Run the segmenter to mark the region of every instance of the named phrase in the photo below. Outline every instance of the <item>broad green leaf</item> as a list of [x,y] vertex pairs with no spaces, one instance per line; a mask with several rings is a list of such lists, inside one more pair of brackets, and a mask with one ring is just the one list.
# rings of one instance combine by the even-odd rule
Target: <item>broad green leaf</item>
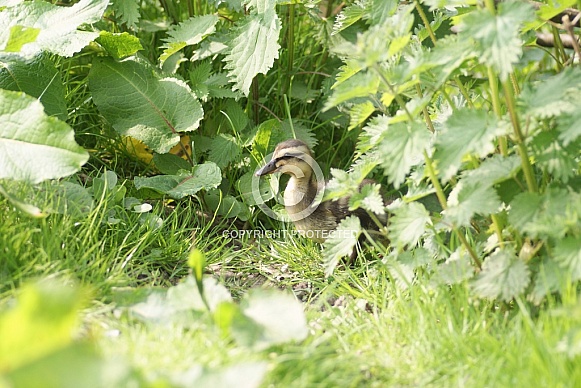
[[552,237],[558,239],[564,238],[568,231],[574,230],[581,218],[581,194],[563,189],[549,188],[544,194],[532,193],[522,193],[518,195],[511,201],[508,216],[509,222],[519,231],[533,237]]
[[517,155],[513,155],[506,157],[496,154],[490,158],[486,159],[477,169],[462,171],[462,181],[466,184],[474,184],[479,183],[485,186],[492,186],[513,177],[521,167],[521,163],[520,159]]
[[430,134],[426,127],[416,122],[411,123],[408,122],[404,123],[398,123],[390,126],[384,135],[382,140],[378,147],[378,152],[384,172],[390,182],[397,188],[404,182],[406,176],[410,171],[413,166],[423,163],[423,153],[429,147],[430,139]]
[[437,285],[452,285],[461,283],[473,277],[474,273],[474,267],[469,256],[463,248],[459,248],[452,253],[445,263],[438,265],[435,269],[433,277],[431,279],[431,283]]
[[471,181],[473,182],[465,182],[461,180],[452,191],[448,199],[448,203],[449,207],[444,211],[445,221],[450,223],[455,226],[469,226],[471,219],[475,214],[488,215],[497,212],[501,206],[501,202],[495,190],[485,182]]
[[557,118],[557,129],[559,132],[559,140],[562,141],[564,146],[569,146],[571,142],[577,140],[581,134],[581,109],[577,108],[572,114],[564,114]]
[[509,301],[523,292],[530,282],[530,272],[528,266],[511,252],[504,250],[498,250],[484,261],[482,272],[476,278],[472,284],[473,290],[478,297],[493,299],[499,298],[505,301]]
[[393,211],[393,215],[389,219],[389,226],[388,228],[390,241],[396,243],[398,247],[406,247],[411,248],[415,247],[426,230],[427,225],[431,225],[431,220],[428,212],[422,204],[415,202],[410,203],[404,203]]
[[210,161],[203,164],[195,166],[192,173],[184,173],[177,175],[162,175],[151,177],[136,177],[134,181],[136,189],[148,188],[156,191],[162,194],[166,194],[174,198],[179,199],[194,194],[203,189],[208,189],[215,188],[220,184],[222,179],[221,172],[218,166]]
[[389,126],[389,118],[384,115],[380,115],[371,119],[367,125],[363,129],[359,137],[357,145],[357,150],[358,154],[363,154],[367,152],[371,149],[376,147],[379,142],[387,131]]
[[325,104],[324,111],[342,103],[353,99],[372,96],[376,94],[378,90],[380,82],[379,78],[374,72],[359,72],[341,83],[334,85],[333,89],[333,93],[328,99]]
[[564,284],[570,273],[568,268],[562,268],[556,260],[544,257],[540,263],[536,274],[534,278],[534,287],[529,297],[534,303],[539,304],[547,294],[554,292],[559,291]]
[[86,217],[94,207],[94,203],[93,198],[87,189],[80,185],[72,182],[60,181],[62,182],[52,182],[43,187],[47,202],[52,211],[61,214],[67,214],[75,218]]
[[118,62],[109,58],[96,58],[93,63],[89,77],[89,86],[95,103],[99,110],[120,134],[133,137],[141,141],[159,153],[166,153],[181,140],[178,132],[188,132],[197,129],[203,114],[201,105],[184,82],[174,78],[162,78],[156,74],[152,66],[131,58]]
[[7,91],[0,88],[0,120],[3,124],[0,128],[0,178],[7,178],[37,183],[44,180],[65,177],[79,170],[89,157],[88,153],[74,141],[74,131],[65,123],[53,117],[46,116],[42,105],[38,100],[19,92]]
[[115,13],[116,18],[122,23],[124,23],[129,27],[134,29],[137,28],[137,24],[141,16],[139,12],[140,6],[140,2],[137,0],[114,0],[110,5],[111,8]]
[[324,243],[323,256],[326,276],[331,276],[339,261],[343,257],[350,256],[356,247],[361,231],[360,219],[355,216],[349,216],[341,221],[337,228],[330,237]]
[[241,154],[241,150],[235,138],[231,135],[219,134],[212,141],[209,156],[209,161],[216,163],[217,167],[224,168],[230,163],[238,160]]
[[81,294],[77,288],[63,285],[53,280],[26,285],[21,288],[17,301],[10,309],[3,311],[0,315],[0,370],[7,371],[24,365],[69,345],[72,341],[74,332],[80,322],[78,313],[84,302]]
[[161,64],[169,57],[188,45],[194,45],[202,41],[207,36],[215,32],[215,26],[218,21],[218,16],[211,14],[210,15],[196,16],[191,17],[177,25],[172,26],[168,31],[169,37],[165,39],[166,44],[162,47],[166,48],[160,58]]
[[15,25],[10,28],[10,35],[6,44],[4,51],[9,52],[20,52],[22,48],[25,44],[32,43],[37,39],[40,29],[31,27],[24,27],[19,25]]
[[56,117],[62,120],[67,120],[67,104],[65,98],[65,88],[60,73],[47,55],[39,55],[31,59],[26,59],[13,55],[0,55],[0,88],[15,91],[21,91],[33,97],[39,98],[47,115]]
[[237,189],[246,205],[250,206],[254,206],[260,203],[265,203],[274,197],[276,192],[278,192],[278,180],[274,177],[270,180],[257,178],[253,172],[248,172],[239,179],[237,183]]
[[494,150],[494,142],[495,137],[503,133],[499,126],[493,113],[482,110],[461,109],[456,111],[448,118],[444,124],[444,128],[438,136],[434,158],[437,162],[440,177],[446,182],[459,170],[463,156],[473,153],[481,157],[484,157]]
[[272,67],[274,60],[278,58],[280,46],[278,40],[281,27],[280,21],[275,11],[275,0],[269,0],[252,2],[248,5],[255,5],[257,10],[251,13],[234,31],[234,38],[228,43],[229,51],[224,60],[226,64],[225,68],[229,70],[228,75],[233,84],[233,90],[240,90],[244,95],[248,96],[252,81],[258,73],[265,74]]
[[385,207],[383,198],[380,192],[380,185],[376,184],[367,184],[362,187],[361,191],[354,193],[349,199],[349,210],[353,211],[359,208],[363,208],[367,211],[380,215],[385,215]]
[[[334,23],[333,28],[332,35],[337,34],[354,24],[362,18],[366,12],[365,2],[355,2],[355,3],[344,8],[337,16]],[[330,4],[326,6],[330,6]]]
[[365,102],[356,104],[348,109],[348,112],[350,116],[350,123],[348,129],[349,131],[355,128],[360,125],[372,115],[375,111],[375,107],[371,101],[367,101]]
[[176,175],[182,170],[190,171],[192,167],[187,161],[180,157],[171,153],[166,154],[153,154],[153,161],[155,165],[163,174],[170,175]]
[[241,106],[239,102],[232,100],[228,100],[225,109],[222,113],[226,116],[228,121],[231,126],[232,132],[239,133],[243,131],[247,126],[250,120],[245,112]]
[[557,242],[554,253],[555,259],[570,275],[573,282],[581,279],[581,238],[577,237],[567,237]]
[[81,0],[77,3],[69,7],[59,6],[43,1],[36,0],[24,2],[13,7],[7,8],[0,13],[0,49],[5,48],[10,39],[11,27],[19,26],[40,30],[35,41],[23,45],[21,53],[26,56],[32,56],[42,51],[46,51],[66,57],[70,57],[98,37],[98,33],[76,30],[80,25],[93,23],[100,20],[108,4],[108,0]]
[[572,68],[570,67],[565,69],[561,72],[540,82],[533,86],[529,83],[525,84],[525,88],[519,97],[518,104],[520,109],[526,116],[538,118],[547,118],[559,115],[568,112],[573,113],[578,112],[578,90],[581,85],[581,70],[577,67]]
[[96,40],[110,55],[117,59],[121,59],[130,56],[143,49],[141,44],[139,38],[126,32],[120,33],[113,33],[105,31],[101,31],[99,36]]
[[373,25],[378,25],[384,23],[391,17],[397,9],[399,1],[393,0],[371,0],[371,9],[369,13],[369,17]]
[[536,135],[531,143],[532,154],[534,155],[537,165],[557,179],[565,183],[567,183],[571,177],[575,176],[579,167],[578,156],[579,156],[580,142],[578,141],[570,143],[566,147],[558,137],[559,135],[556,130],[542,132]]
[[524,22],[534,20],[534,14],[531,6],[523,2],[503,2],[498,4],[496,16],[486,8],[473,11],[462,20],[460,36],[464,39],[474,40],[476,50],[479,54],[479,61],[494,68],[503,80],[507,78],[513,66],[520,58],[522,54],[522,41],[519,36],[519,31]]
[[291,341],[302,341],[307,337],[308,333],[307,321],[303,309],[303,305],[298,301],[294,295],[276,290],[263,290],[257,289],[248,291],[241,303],[241,310],[243,314],[257,324],[261,329],[260,337],[255,340],[254,346],[258,348],[262,348]]
[[227,195],[224,196],[213,193],[209,193],[204,196],[204,200],[207,205],[211,211],[215,212],[215,214],[228,218],[237,217],[242,210],[242,206],[233,196]]

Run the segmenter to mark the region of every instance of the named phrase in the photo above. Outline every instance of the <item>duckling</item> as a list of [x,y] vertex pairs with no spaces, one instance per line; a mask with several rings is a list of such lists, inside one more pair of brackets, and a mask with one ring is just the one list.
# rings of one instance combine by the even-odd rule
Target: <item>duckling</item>
[[[290,175],[284,194],[285,207],[290,218],[301,235],[308,237],[317,242],[322,243],[337,227],[341,220],[351,215],[357,216],[360,220],[362,228],[370,230],[378,230],[378,226],[364,209],[358,209],[354,211],[349,210],[349,197],[342,197],[335,201],[320,202],[323,196],[326,183],[323,179],[317,179],[317,175],[312,167],[316,165],[312,153],[307,144],[300,140],[292,139],[279,143],[276,147],[270,162],[256,172],[256,176],[262,176],[278,172]],[[366,185],[376,183],[372,180],[366,179],[360,185],[359,189]],[[381,223],[387,224],[387,216],[377,216]]]

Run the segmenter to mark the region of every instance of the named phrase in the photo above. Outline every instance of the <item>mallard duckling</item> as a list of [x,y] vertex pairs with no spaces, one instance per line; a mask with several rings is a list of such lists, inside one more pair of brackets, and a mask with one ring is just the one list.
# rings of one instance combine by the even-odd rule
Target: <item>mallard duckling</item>
[[[360,220],[361,226],[365,229],[378,230],[378,226],[364,209],[358,209],[354,211],[349,210],[349,197],[344,197],[334,201],[320,202],[323,196],[326,183],[322,177],[318,179],[313,167],[317,165],[313,158],[312,153],[307,144],[300,140],[292,139],[279,143],[276,147],[270,162],[256,172],[256,176],[262,176],[278,172],[291,175],[284,193],[285,207],[290,218],[301,235],[308,237],[317,242],[322,243],[337,227],[341,220],[351,215],[357,216]],[[364,180],[360,185],[359,189],[366,185],[376,183],[372,180]],[[388,218],[384,215],[377,218],[385,225]]]

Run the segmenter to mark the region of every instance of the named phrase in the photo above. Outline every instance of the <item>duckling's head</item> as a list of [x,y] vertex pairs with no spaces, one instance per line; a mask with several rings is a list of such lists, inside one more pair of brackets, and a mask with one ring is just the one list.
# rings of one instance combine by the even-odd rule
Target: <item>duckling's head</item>
[[290,175],[299,179],[308,178],[312,175],[313,169],[310,164],[313,160],[311,151],[305,142],[295,139],[291,139],[278,144],[275,149],[270,162],[256,172],[255,176],[261,176],[278,172]]

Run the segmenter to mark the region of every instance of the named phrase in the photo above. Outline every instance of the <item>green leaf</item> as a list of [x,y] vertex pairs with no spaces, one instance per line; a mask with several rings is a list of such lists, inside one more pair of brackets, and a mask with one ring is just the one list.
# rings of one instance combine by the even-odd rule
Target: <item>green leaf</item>
[[356,104],[349,108],[348,112],[350,116],[350,123],[348,129],[349,131],[360,125],[375,112],[375,107],[371,101],[367,101],[362,103]]
[[244,95],[248,96],[251,83],[255,76],[259,73],[265,74],[272,67],[274,60],[278,58],[280,46],[278,40],[281,27],[280,21],[275,11],[275,0],[262,0],[248,3],[257,8],[234,30],[234,37],[228,44],[229,50],[224,60],[226,64],[225,68],[229,70],[228,75],[230,79],[234,84],[233,90],[240,90]]
[[573,142],[565,146],[559,138],[558,140],[559,133],[555,130],[538,133],[531,143],[532,154],[534,155],[538,166],[542,167],[547,172],[560,181],[567,183],[571,177],[575,176],[579,167],[578,159],[580,142]]
[[399,2],[395,0],[371,0],[371,9],[369,15],[370,20],[373,25],[377,25],[385,23],[388,19],[388,18],[392,17],[397,8]]
[[178,132],[187,132],[195,130],[203,116],[203,111],[200,103],[192,94],[188,87],[184,82],[174,78],[161,78],[155,71],[151,65],[132,59],[128,59],[118,62],[108,58],[99,58],[94,61],[89,76],[89,86],[95,103],[99,110],[120,134],[133,137],[143,142],[158,153],[166,153],[181,140]]
[[443,212],[445,217],[444,220],[455,226],[469,226],[472,218],[475,214],[487,215],[498,212],[501,202],[496,191],[485,182],[472,181],[466,182],[462,179],[452,191],[449,196],[448,201],[449,207]]
[[76,30],[80,25],[93,23],[100,20],[108,4],[107,0],[81,0],[77,3],[69,7],[56,6],[48,2],[36,0],[21,3],[13,7],[9,7],[0,13],[0,48],[5,48],[10,40],[10,32],[15,25],[40,30],[35,41],[23,45],[20,51],[25,56],[32,56],[42,51],[46,51],[63,56],[68,57],[79,51],[92,41],[98,37],[98,33]]
[[466,184],[474,184],[479,183],[485,186],[492,186],[515,176],[515,175],[522,165],[520,159],[517,155],[513,155],[506,157],[496,154],[490,158],[486,159],[477,169],[462,171],[462,181]]
[[459,248],[452,253],[445,263],[441,264],[436,267],[434,275],[431,279],[431,283],[435,285],[452,285],[465,282],[467,280],[473,277],[475,270],[470,258],[463,248]]
[[89,157],[88,153],[74,141],[74,131],[65,123],[55,118],[46,116],[42,105],[38,100],[19,92],[7,91],[0,88],[0,121],[4,125],[0,127],[0,178],[7,178],[37,183],[44,180],[65,177],[79,170]]
[[7,371],[22,366],[58,350],[71,344],[73,331],[78,327],[78,313],[84,302],[81,294],[76,287],[65,286],[55,280],[26,285],[21,288],[17,300],[10,309],[3,311],[0,315],[0,370]]
[[378,90],[380,82],[379,77],[374,72],[359,72],[348,79],[333,86],[333,93],[327,100],[325,104],[324,110],[327,110],[344,102],[357,98],[374,96]]
[[117,59],[121,59],[133,55],[144,48],[141,45],[139,38],[126,32],[120,33],[112,33],[105,31],[101,31],[99,36],[96,41],[112,56]]
[[576,226],[581,218],[581,195],[578,193],[556,188],[548,188],[545,193],[541,194],[535,193],[522,193],[518,195],[511,201],[508,216],[509,222],[519,231],[533,237],[551,237],[562,240],[569,231],[575,230]]
[[192,167],[187,161],[180,157],[171,153],[166,154],[153,154],[153,161],[155,165],[163,174],[170,175],[176,175],[182,170],[191,171]]
[[530,86],[531,84],[527,83],[523,91],[519,97],[518,104],[520,109],[526,116],[540,118],[547,118],[559,115],[566,112],[575,113],[579,111],[578,104],[572,101],[578,97],[578,90],[581,85],[581,70],[577,67],[572,68],[570,67],[565,69],[561,72],[538,83],[534,86]]
[[429,145],[430,141],[430,133],[424,125],[415,122],[411,123],[407,122],[405,123],[398,123],[390,126],[384,135],[382,140],[378,147],[378,152],[381,157],[382,166],[389,182],[397,188],[404,182],[406,176],[410,171],[413,166],[423,163],[423,154]]
[[228,195],[224,196],[215,194],[214,193],[210,193],[206,195],[205,194],[204,199],[208,207],[218,215],[228,218],[237,217],[243,209],[241,204],[232,196]]
[[378,143],[382,140],[383,136],[387,131],[389,126],[389,118],[384,115],[380,115],[371,119],[367,125],[363,129],[359,137],[359,140],[357,144],[357,152],[359,155],[363,154],[367,152],[371,149],[376,147]]
[[165,39],[166,44],[162,47],[166,48],[160,58],[161,63],[165,62],[166,59],[188,45],[194,45],[202,41],[207,36],[215,32],[215,26],[218,21],[218,16],[211,14],[210,15],[196,16],[191,17],[177,25],[172,26],[168,31],[169,37]]
[[298,301],[294,295],[276,290],[256,289],[248,292],[241,303],[241,309],[243,314],[249,318],[261,328],[260,336],[253,345],[258,348],[262,348],[291,341],[302,341],[307,337],[308,333],[307,323],[302,304]]
[[324,243],[323,256],[326,276],[331,276],[339,261],[343,257],[351,255],[358,241],[358,239],[361,233],[360,219],[352,215],[342,220],[335,231],[331,235]]
[[528,266],[511,252],[504,250],[498,250],[484,261],[482,272],[476,278],[472,285],[473,290],[478,297],[493,299],[499,298],[505,301],[509,301],[523,292],[530,282],[530,272]]
[[555,260],[543,257],[534,280],[534,287],[529,297],[533,302],[537,304],[541,303],[544,297],[549,293],[559,291],[569,276],[569,272],[561,267]]
[[361,207],[362,208],[378,215],[385,215],[385,207],[383,198],[380,192],[380,185],[376,184],[367,184],[362,187],[361,191],[354,193],[349,199],[349,210],[353,211]]
[[186,196],[192,195],[203,189],[205,190],[215,188],[220,184],[222,179],[220,170],[218,166],[210,161],[203,164],[195,166],[192,174],[186,173],[175,175],[162,175],[151,177],[135,177],[134,182],[136,189],[148,188],[153,190],[162,194],[166,194],[176,199],[180,199]]
[[350,26],[354,24],[362,18],[366,12],[365,2],[357,2],[353,4],[344,8],[337,16],[334,23],[333,27],[332,34],[337,34],[346,29]]
[[493,67],[504,81],[512,70],[512,66],[519,60],[522,54],[522,42],[519,36],[519,30],[524,22],[534,20],[534,14],[531,6],[523,2],[503,2],[498,5],[496,15],[491,13],[487,8],[476,10],[467,15],[462,22],[460,35],[463,39],[474,40],[479,59],[483,63]]
[[25,27],[18,25],[10,27],[10,35],[6,44],[4,51],[9,52],[19,52],[25,44],[34,42],[37,38],[39,33],[41,29],[29,27]]
[[0,55],[0,88],[15,91],[21,91],[33,97],[39,98],[47,115],[56,117],[62,120],[67,120],[67,104],[65,98],[65,88],[60,73],[47,55],[40,55],[30,59],[26,59],[13,55]]
[[139,12],[140,6],[140,2],[137,0],[114,0],[110,6],[115,13],[115,16],[119,19],[121,23],[125,23],[129,27],[134,29],[137,28],[137,24],[141,16]]
[[463,156],[473,153],[481,157],[483,157],[494,151],[494,140],[496,136],[503,134],[493,113],[482,110],[473,110],[464,108],[456,111],[448,118],[444,124],[444,128],[437,138],[436,149],[434,154],[434,158],[437,162],[440,177],[446,182],[459,170]]
[[572,114],[564,114],[557,118],[557,129],[560,133],[559,134],[559,139],[563,144],[565,146],[569,146],[569,144],[578,139],[581,134],[581,110],[577,108]]
[[393,215],[389,219],[389,226],[388,228],[390,241],[396,243],[398,247],[406,247],[410,248],[415,247],[426,230],[426,226],[432,223],[428,212],[422,204],[415,202],[410,203],[403,203],[393,211]]
[[213,139],[212,140],[209,156],[209,160],[215,163],[219,168],[224,168],[230,163],[239,159],[241,154],[241,150],[236,140],[232,135],[220,134]]
[[581,279],[581,238],[577,237],[567,237],[557,242],[554,253],[555,255],[555,259],[570,275],[573,282]]

